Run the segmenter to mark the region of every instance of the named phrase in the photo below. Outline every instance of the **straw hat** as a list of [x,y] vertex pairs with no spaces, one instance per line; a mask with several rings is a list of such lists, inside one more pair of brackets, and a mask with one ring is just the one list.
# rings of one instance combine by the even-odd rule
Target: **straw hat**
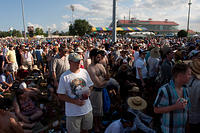
[[79,47],[78,46],[75,50],[76,53],[85,52]]
[[22,66],[21,64],[20,69],[24,70],[28,70],[28,67],[27,67],[23,65]]
[[153,58],[159,58],[160,56],[159,48],[153,48],[150,52],[150,56]]
[[193,62],[192,61],[192,60],[183,60],[183,63],[187,64],[187,65]]
[[119,71],[123,71],[124,72],[130,69],[129,65],[127,64],[123,64],[119,67]]
[[93,44],[91,43],[87,46],[89,47],[93,47]]
[[35,70],[40,70],[37,65],[34,65],[32,69]]
[[127,102],[130,108],[137,110],[144,110],[147,106],[147,102],[142,98],[138,96],[134,96],[136,97],[132,97],[128,98]]
[[192,68],[192,75],[193,73],[196,77],[196,78],[200,80],[200,59],[197,59],[193,60],[190,64],[191,70]]
[[139,92],[140,91],[139,87],[133,86],[131,90],[128,91],[130,92]]
[[29,47],[26,47],[23,49],[28,51],[29,49]]

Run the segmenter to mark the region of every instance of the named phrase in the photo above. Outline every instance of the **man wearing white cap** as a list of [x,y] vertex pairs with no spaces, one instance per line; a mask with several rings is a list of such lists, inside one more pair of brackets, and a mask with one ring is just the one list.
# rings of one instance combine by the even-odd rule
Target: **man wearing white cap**
[[63,101],[65,101],[65,103],[66,125],[67,131],[71,133],[87,133],[89,129],[92,129],[93,118],[92,111],[92,106],[89,98],[88,98],[90,94],[90,90],[93,85],[93,83],[88,73],[85,69],[80,68],[80,61],[81,59],[78,53],[71,53],[68,58],[70,66],[70,69],[65,72],[61,75],[57,92],[59,98]]

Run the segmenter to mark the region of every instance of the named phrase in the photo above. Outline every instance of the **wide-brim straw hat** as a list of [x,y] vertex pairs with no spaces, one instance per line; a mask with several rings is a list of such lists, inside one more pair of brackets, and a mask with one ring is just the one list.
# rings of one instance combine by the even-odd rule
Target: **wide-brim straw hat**
[[129,65],[127,64],[123,64],[119,67],[119,71],[123,71],[124,72],[130,69]]
[[153,58],[159,58],[160,57],[160,53],[159,48],[153,48],[150,52],[150,56]]
[[196,78],[200,80],[200,59],[196,59],[194,60],[190,63],[189,63],[192,70],[192,74],[196,76]]
[[132,89],[129,90],[129,92],[139,92],[140,91],[139,87],[135,86],[133,86]]
[[76,53],[85,52],[79,47],[78,46],[75,50]]
[[29,49],[29,47],[26,47],[23,49],[28,51]]
[[24,70],[28,70],[28,67],[27,67],[23,65],[22,66],[21,64],[20,69]]
[[130,108],[137,110],[144,110],[147,106],[147,102],[142,98],[138,96],[134,96],[136,97],[132,97],[128,98],[127,102]]
[[34,70],[38,70],[39,71],[40,70],[37,65],[34,65],[32,69]]

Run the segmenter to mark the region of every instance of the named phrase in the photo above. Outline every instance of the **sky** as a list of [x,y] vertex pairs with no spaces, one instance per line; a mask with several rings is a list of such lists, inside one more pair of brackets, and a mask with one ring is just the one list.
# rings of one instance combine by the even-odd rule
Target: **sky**
[[[112,21],[112,10],[113,0],[24,0],[24,7],[25,25],[28,26],[33,25],[31,26],[42,28],[45,32],[49,27],[52,32],[56,30],[67,32],[68,31],[70,23],[77,19],[84,19],[88,21],[92,26],[97,27],[105,27],[109,26]],[[164,21],[166,18],[169,21],[176,21],[179,25],[179,29],[187,29],[188,4],[188,0],[117,0],[117,20],[122,19],[129,19],[129,10],[131,19],[134,17],[140,20],[147,20],[150,18],[157,21]],[[21,4],[21,0],[0,0],[0,31],[8,31],[11,27],[18,30],[23,30],[22,8]],[[200,31],[200,0],[192,0],[190,19],[190,29],[196,31]],[[72,5],[75,7],[73,13],[70,7]]]

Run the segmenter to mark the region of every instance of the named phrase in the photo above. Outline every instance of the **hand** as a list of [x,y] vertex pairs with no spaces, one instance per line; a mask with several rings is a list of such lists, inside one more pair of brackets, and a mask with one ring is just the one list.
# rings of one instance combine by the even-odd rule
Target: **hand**
[[176,105],[175,103],[177,109],[184,109],[187,104],[187,100],[183,99],[185,98],[180,98],[176,101]]
[[80,100],[87,100],[89,96],[89,93],[85,94],[82,94],[82,99]]
[[3,92],[9,92],[9,86],[6,90],[5,88]]
[[79,106],[82,106],[86,103],[84,102],[86,101],[78,99],[74,99],[74,102],[73,103]]

